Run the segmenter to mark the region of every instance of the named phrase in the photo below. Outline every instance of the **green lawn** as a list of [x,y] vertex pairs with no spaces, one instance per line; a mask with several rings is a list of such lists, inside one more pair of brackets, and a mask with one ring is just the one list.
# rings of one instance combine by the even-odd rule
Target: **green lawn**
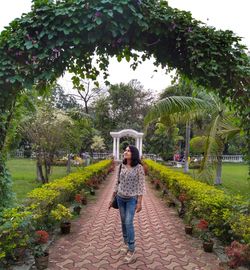
[[[36,179],[36,165],[35,160],[27,159],[11,159],[7,161],[7,166],[11,173],[13,181],[13,191],[16,193],[17,199],[20,202],[26,197],[27,193],[34,189],[35,188],[41,186],[40,181],[39,183]],[[55,179],[60,178],[68,174],[66,172],[66,167],[53,167],[52,170],[52,174],[50,178],[51,182]],[[76,167],[72,167],[72,172],[76,171],[77,169]]]
[[[249,199],[250,199],[250,179],[249,181],[247,180],[248,174],[248,165],[243,164],[225,163],[223,164],[222,175],[222,185],[218,187],[228,193],[233,194],[239,194]],[[197,170],[190,170],[190,175],[195,178],[197,175]],[[171,167],[171,169],[177,170],[181,172],[184,170],[181,168],[175,168]]]

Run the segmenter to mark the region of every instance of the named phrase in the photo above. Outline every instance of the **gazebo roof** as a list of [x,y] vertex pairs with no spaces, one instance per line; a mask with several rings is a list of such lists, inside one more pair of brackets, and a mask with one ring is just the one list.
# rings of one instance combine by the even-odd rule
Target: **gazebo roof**
[[139,138],[143,137],[144,133],[138,132],[132,129],[125,129],[123,130],[122,130],[118,132],[110,132],[110,134],[114,139],[114,137],[116,138],[120,138],[126,136],[134,137],[135,138]]

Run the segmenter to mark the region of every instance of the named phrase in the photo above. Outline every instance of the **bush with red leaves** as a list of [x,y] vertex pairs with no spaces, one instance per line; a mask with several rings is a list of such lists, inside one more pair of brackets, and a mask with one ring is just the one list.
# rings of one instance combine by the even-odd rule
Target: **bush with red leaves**
[[250,245],[244,244],[242,244],[236,241],[233,241],[230,246],[225,248],[226,253],[230,259],[229,263],[227,264],[232,268],[236,268],[236,267],[245,265],[250,263]]

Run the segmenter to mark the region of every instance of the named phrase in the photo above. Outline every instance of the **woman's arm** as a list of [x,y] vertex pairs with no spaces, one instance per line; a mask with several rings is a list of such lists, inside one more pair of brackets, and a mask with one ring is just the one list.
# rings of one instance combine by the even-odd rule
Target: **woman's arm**
[[143,195],[138,195],[138,199],[137,204],[141,204],[142,202]]
[[111,206],[112,202],[118,191],[118,183],[120,171],[120,167],[119,167],[117,176],[117,180],[113,190],[113,192],[110,203],[109,204],[109,209]]

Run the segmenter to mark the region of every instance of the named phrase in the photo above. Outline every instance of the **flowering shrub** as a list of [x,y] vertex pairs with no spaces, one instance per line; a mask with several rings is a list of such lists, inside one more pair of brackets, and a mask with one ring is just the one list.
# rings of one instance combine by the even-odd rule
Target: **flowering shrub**
[[63,204],[58,204],[56,208],[55,209],[51,211],[51,217],[56,221],[61,223],[68,222],[69,222],[72,217],[72,215],[69,209],[62,205]]
[[39,243],[44,244],[42,243],[47,243],[49,238],[49,235],[46,231],[42,230],[38,230],[37,232],[36,230],[37,240],[36,242]]
[[197,227],[200,231],[200,237],[203,241],[208,242],[212,241],[211,240],[210,234],[208,229],[208,225],[209,225],[207,221],[203,219],[201,219],[197,225]]
[[80,203],[82,198],[81,194],[76,194],[75,197],[75,201]]
[[27,247],[29,243],[29,239],[33,231],[32,219],[33,217],[31,211],[27,211],[22,207],[18,207],[9,209],[11,208],[6,209],[1,213],[0,220],[0,259],[7,257],[5,256],[15,257],[15,249],[22,247]]
[[81,207],[82,203],[82,195],[80,194],[76,194],[75,197],[73,204],[74,207]]

